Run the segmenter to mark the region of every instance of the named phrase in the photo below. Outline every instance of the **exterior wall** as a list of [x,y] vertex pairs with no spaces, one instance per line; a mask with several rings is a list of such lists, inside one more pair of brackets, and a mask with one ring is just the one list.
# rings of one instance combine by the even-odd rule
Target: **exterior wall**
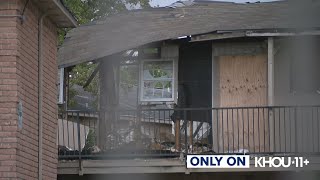
[[320,55],[319,49],[320,45],[320,40],[319,36],[305,36],[307,37],[285,38],[281,38],[275,39],[274,76],[274,80],[275,87],[274,91],[275,95],[275,105],[319,105],[320,99],[320,70],[319,72],[320,63],[319,59]]
[[[17,148],[18,144],[17,119],[17,115],[16,111],[17,107],[18,95],[17,91],[18,87],[17,78],[18,80],[17,71],[18,43],[19,45],[17,25],[18,21],[17,18],[0,18],[0,69],[1,67],[0,76],[0,178],[17,178]],[[19,7],[16,5],[16,1],[7,0],[7,2],[1,2],[0,7],[0,14],[16,14],[16,9]]]
[[[40,15],[39,9],[34,5],[32,1],[28,2],[24,15],[25,19],[22,24],[20,19],[16,17],[0,17],[0,64],[1,68],[0,77],[0,117],[1,121],[0,142],[0,177],[6,177],[16,179],[37,179],[38,177],[38,116],[38,19]],[[43,28],[43,122],[43,179],[56,179],[57,154],[56,139],[57,108],[56,107],[56,85],[57,63],[56,59],[57,43],[57,38],[56,27],[50,20],[45,18]],[[0,14],[20,14],[26,2],[22,0],[5,0],[0,3]],[[18,126],[17,106],[19,102],[22,104],[22,126]]]
[[[319,59],[320,55],[319,49],[320,45],[320,38],[316,36],[303,36],[299,37],[275,38],[274,49],[275,53],[274,60],[274,99],[275,105],[291,105],[295,106],[314,105],[316,107],[287,109],[287,113],[286,114],[280,111],[274,111],[274,116],[277,117],[284,114],[288,117],[282,121],[284,121],[283,128],[291,131],[295,133],[294,137],[290,137],[295,150],[299,152],[310,152],[319,151],[319,149],[315,149],[315,147],[319,147],[319,139],[318,130],[319,126],[317,126],[320,101],[320,70],[319,72],[320,63]],[[287,145],[288,139],[282,138],[287,136],[283,132],[274,134],[270,132],[271,135],[276,137],[275,144]],[[275,129],[282,126],[275,124]],[[274,148],[275,151],[279,150],[279,146]]]

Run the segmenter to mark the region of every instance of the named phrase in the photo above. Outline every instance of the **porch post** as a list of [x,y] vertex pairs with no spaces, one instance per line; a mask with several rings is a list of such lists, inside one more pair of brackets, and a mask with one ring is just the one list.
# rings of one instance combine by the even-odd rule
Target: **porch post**
[[[274,104],[274,41],[273,37],[268,37],[268,106],[273,106]],[[274,112],[272,108],[269,108],[268,115],[269,123],[269,138],[270,138],[269,142],[270,142],[269,147],[271,152],[275,151],[274,143],[274,128],[273,130],[274,124]]]
[[[189,112],[190,116],[189,114],[190,120],[190,124],[189,131],[190,135],[189,140],[190,147],[194,148],[193,147],[193,123],[192,119],[191,112]],[[193,151],[191,148],[191,153]],[[186,129],[187,131],[187,128]]]
[[113,57],[109,57],[101,61],[101,67],[99,71],[100,81],[100,107],[99,111],[98,128],[97,126],[98,131],[97,136],[98,142],[98,146],[102,149],[106,150],[110,147],[111,143],[107,142],[111,139],[106,137],[111,137],[115,134],[111,134],[114,127],[117,120],[116,112],[119,102],[119,93],[118,95],[119,89],[119,66],[118,59]]
[[180,151],[180,119],[176,119],[174,123],[175,127],[175,147],[177,151]]

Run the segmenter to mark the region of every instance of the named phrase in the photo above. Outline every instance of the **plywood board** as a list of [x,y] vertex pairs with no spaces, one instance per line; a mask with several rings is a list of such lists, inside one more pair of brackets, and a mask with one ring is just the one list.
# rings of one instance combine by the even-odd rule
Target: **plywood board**
[[[250,107],[263,106],[267,105],[267,54],[261,54],[259,55],[224,56],[217,57],[217,65],[219,70],[216,78],[218,78],[216,85],[219,89],[218,96],[215,103],[220,107]],[[218,111],[214,113],[216,134],[217,140],[220,140],[218,147],[220,152],[236,152],[244,149],[250,152],[261,152],[269,150],[267,146],[268,137],[267,120],[268,114],[267,109],[261,108],[248,108],[243,110],[231,109],[226,109]]]
[[220,81],[219,85],[220,89],[220,107],[232,107],[255,106],[262,106],[267,104],[267,56],[264,54],[260,55],[247,56],[221,56],[218,58],[219,64],[219,77]]

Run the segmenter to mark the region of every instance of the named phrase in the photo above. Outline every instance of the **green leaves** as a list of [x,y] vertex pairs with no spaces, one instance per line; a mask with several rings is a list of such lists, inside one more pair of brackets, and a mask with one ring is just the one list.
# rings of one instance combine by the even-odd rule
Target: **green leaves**
[[126,1],[120,0],[64,0],[64,3],[69,9],[76,17],[79,23],[80,24],[84,24],[100,18],[103,17],[118,13],[127,10],[126,5],[139,5],[143,8],[150,7],[149,2],[149,0],[124,0]]
[[[75,102],[74,98],[77,94],[77,93],[73,87],[75,85],[84,86],[91,75],[97,67],[98,66],[97,64],[89,63],[83,63],[78,65],[77,65],[71,70],[69,80],[70,85],[68,107],[70,108],[75,107],[77,102]],[[99,72],[92,80],[90,84],[86,86],[84,90],[91,93],[91,94],[95,96],[94,103],[90,106],[97,107],[98,102],[99,82]]]

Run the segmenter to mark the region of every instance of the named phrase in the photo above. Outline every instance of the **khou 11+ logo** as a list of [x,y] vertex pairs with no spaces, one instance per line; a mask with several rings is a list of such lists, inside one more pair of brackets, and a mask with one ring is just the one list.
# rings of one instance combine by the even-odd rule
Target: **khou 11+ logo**
[[308,165],[310,162],[306,159],[302,157],[255,157],[255,167],[262,167],[262,168],[266,167],[283,168],[287,168],[292,167],[301,168]]
[[[187,168],[249,168],[250,166],[250,156],[248,155],[187,155]],[[305,166],[309,164],[309,160],[302,158],[304,157],[254,157],[254,166],[260,168],[270,167],[279,168],[284,168],[295,167],[300,168]]]

